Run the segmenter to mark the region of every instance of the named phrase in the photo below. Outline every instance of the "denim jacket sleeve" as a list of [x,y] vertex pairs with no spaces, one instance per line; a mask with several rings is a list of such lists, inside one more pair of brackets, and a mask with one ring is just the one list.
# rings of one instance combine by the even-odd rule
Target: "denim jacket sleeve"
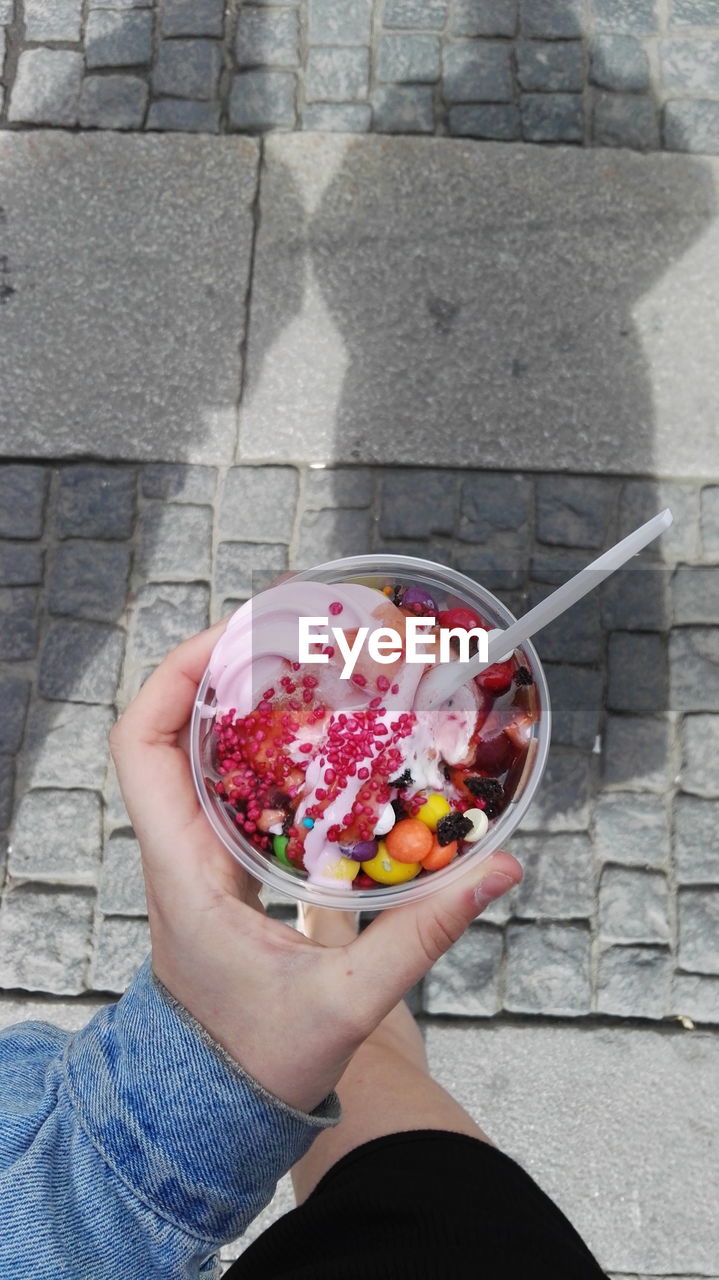
[[245,1073],[155,978],[149,957],[120,1001],[99,1011],[82,1031],[71,1034],[43,1022],[25,1022],[0,1031],[0,1274],[4,1280],[89,1280],[212,1280],[219,1275],[218,1247],[239,1235],[271,1198],[278,1178],[307,1151],[317,1133],[339,1121],[339,1101],[333,1092],[310,1115],[290,1108]]

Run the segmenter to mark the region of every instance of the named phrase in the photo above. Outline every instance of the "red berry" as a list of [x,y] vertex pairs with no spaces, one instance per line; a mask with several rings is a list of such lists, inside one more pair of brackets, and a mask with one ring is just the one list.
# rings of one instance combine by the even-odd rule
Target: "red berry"
[[488,667],[475,678],[483,689],[495,695],[503,694],[511,687],[515,666],[513,659],[509,659],[505,662],[496,663]]
[[450,628],[455,627],[462,628],[467,630],[478,627],[484,627],[485,625],[478,615],[471,610],[463,607],[458,607],[447,610],[440,611],[438,618],[439,625],[443,628]]
[[504,772],[510,765],[514,752],[508,737],[503,731],[493,736],[484,738],[480,735],[477,741],[473,764],[478,768],[490,774],[498,776]]

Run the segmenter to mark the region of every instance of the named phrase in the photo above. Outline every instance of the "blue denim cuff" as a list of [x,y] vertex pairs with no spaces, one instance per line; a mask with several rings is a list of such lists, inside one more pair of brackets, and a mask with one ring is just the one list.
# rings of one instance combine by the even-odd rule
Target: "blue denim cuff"
[[318,1132],[339,1122],[341,1106],[333,1092],[310,1114],[289,1107],[246,1073],[154,976],[149,956],[119,1002],[100,1011],[85,1028],[70,1038],[64,1052],[65,1079],[77,1116],[86,1134],[118,1176],[144,1203],[183,1230],[216,1242],[237,1237],[270,1200],[278,1178],[306,1152]]

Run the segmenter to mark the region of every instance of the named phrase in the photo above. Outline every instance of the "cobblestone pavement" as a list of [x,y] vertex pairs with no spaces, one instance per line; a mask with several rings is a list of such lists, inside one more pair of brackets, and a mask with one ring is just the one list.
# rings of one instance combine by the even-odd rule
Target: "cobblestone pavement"
[[662,555],[608,583],[538,637],[554,703],[555,723],[548,774],[514,844],[527,872],[512,902],[499,904],[436,966],[425,985],[421,1005],[428,1014],[492,1017],[500,1013],[659,1019],[681,1015],[702,1023],[719,1024],[719,856],[714,835],[719,817],[719,689],[715,670],[719,654],[719,487],[616,479],[377,468],[212,467],[154,464],[138,467],[78,463],[61,466],[13,464],[0,469],[2,629],[2,821],[13,829],[0,923],[0,984],[65,995],[122,991],[148,948],[145,903],[135,841],[108,766],[107,733],[115,715],[169,648],[247,595],[261,576],[343,554],[382,549],[424,555],[478,577],[519,613],[653,509],[669,501],[684,516],[663,541]]
[[11,0],[0,0],[0,65],[4,64],[0,125],[13,128],[36,125],[108,129],[212,132],[290,129],[325,131],[449,134],[506,141],[583,143],[637,148],[719,152],[719,19],[715,0],[441,0],[263,0],[247,6],[232,0]]

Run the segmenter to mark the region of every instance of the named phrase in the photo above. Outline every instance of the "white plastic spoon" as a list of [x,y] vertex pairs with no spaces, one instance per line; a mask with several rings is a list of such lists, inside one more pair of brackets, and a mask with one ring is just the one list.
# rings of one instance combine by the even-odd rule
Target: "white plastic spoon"
[[483,662],[476,656],[466,663],[453,662],[435,666],[425,677],[422,683],[422,704],[427,708],[435,706],[449,698],[453,692],[494,663],[511,654],[533,635],[554,620],[656,538],[672,524],[673,518],[670,508],[666,508],[603,554],[505,630],[490,632],[487,661]]

